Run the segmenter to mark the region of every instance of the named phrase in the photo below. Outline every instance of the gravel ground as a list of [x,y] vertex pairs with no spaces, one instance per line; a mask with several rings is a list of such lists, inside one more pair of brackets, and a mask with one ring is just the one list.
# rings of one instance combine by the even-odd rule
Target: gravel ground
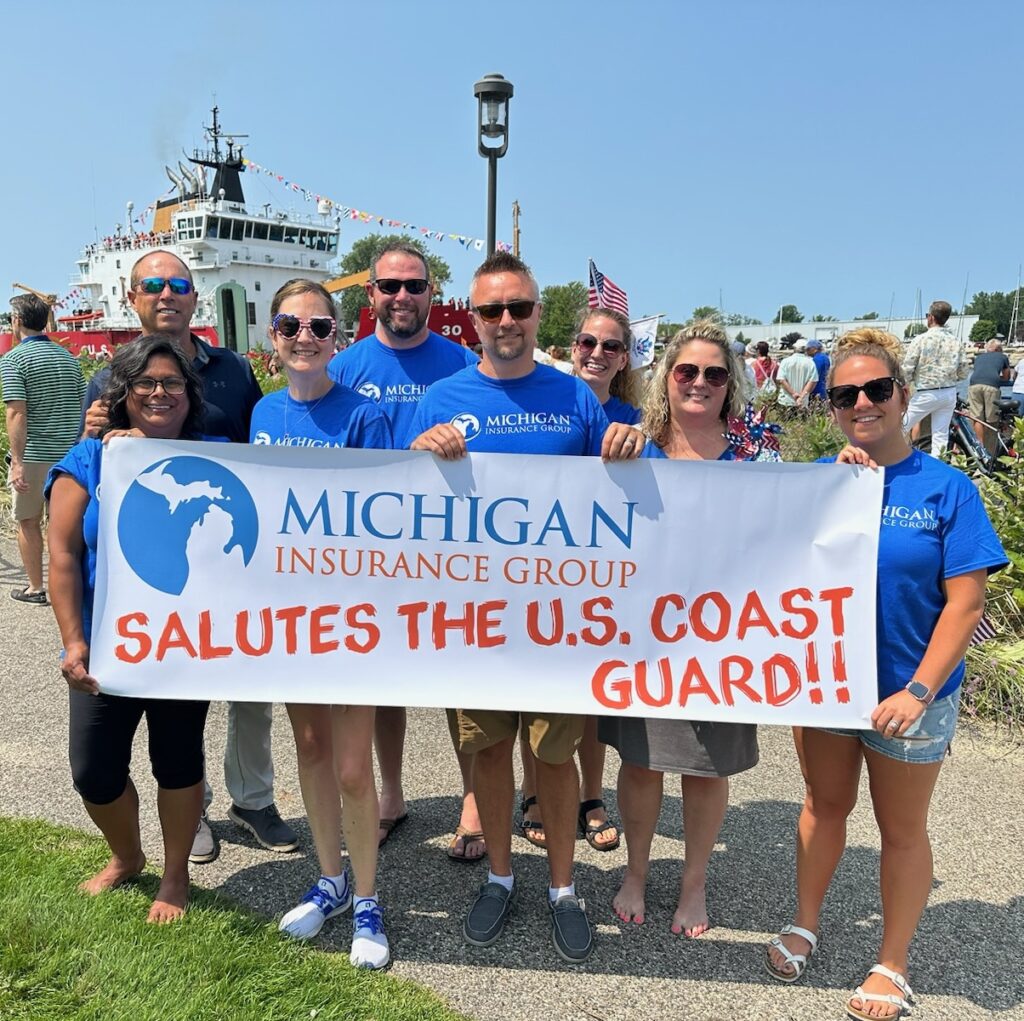
[[[824,909],[821,949],[800,986],[783,986],[768,979],[762,964],[762,943],[790,919],[793,908],[794,828],[803,788],[787,731],[762,728],[762,764],[734,781],[730,810],[712,863],[710,902],[713,929],[696,941],[669,934],[682,852],[678,788],[670,785],[653,850],[647,924],[626,928],[611,914],[610,903],[625,863],[625,850],[601,854],[578,842],[577,882],[598,932],[597,951],[584,967],[565,966],[552,950],[543,897],[547,877],[543,855],[517,836],[513,841],[519,900],[503,941],[486,951],[467,946],[460,937],[461,917],[486,869],[449,862],[443,852],[457,813],[458,774],[441,710],[411,711],[405,773],[410,817],[381,853],[380,884],[395,960],[394,973],[429,987],[471,1018],[556,1017],[563,1021],[615,1021],[638,1018],[741,1019],[842,1018],[844,1000],[872,963],[880,935],[877,877],[879,841],[865,790],[850,825],[848,846]],[[1024,1017],[1024,751],[991,730],[962,728],[932,806],[935,887],[914,943],[911,980],[928,1021]],[[56,667],[59,639],[50,610],[13,603],[5,593],[22,578],[16,548],[9,538],[0,538],[0,660],[6,693],[0,718],[0,814],[38,817],[88,830],[93,829],[70,783],[66,758],[66,689]],[[275,715],[277,804],[304,837],[301,851],[287,856],[265,852],[226,818],[227,803],[216,767],[211,818],[222,845],[218,861],[192,869],[195,884],[221,891],[271,919],[290,907],[317,873],[299,793],[287,720],[282,708]],[[153,788],[142,743],[135,756],[146,850],[154,862],[161,854]],[[206,742],[212,762],[220,759],[227,720],[223,705],[211,708]],[[347,953],[348,925],[339,919],[318,939],[322,949]],[[614,815],[615,755],[610,752],[604,785]]]

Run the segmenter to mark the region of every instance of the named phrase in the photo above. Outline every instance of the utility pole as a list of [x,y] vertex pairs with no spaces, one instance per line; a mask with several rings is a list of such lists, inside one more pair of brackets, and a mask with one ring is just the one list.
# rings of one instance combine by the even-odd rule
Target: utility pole
[[520,232],[519,223],[520,207],[518,200],[514,200],[512,208],[513,220],[513,255],[518,258],[520,254]]

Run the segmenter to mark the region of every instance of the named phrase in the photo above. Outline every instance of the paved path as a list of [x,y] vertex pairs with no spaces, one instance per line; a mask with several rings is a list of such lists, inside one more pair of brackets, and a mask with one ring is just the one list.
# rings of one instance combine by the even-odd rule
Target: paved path
[[[712,931],[695,941],[668,934],[682,852],[678,790],[667,798],[653,853],[649,921],[641,928],[624,928],[609,908],[625,860],[624,850],[601,855],[580,842],[577,880],[598,930],[598,950],[582,969],[563,965],[551,948],[543,898],[546,881],[543,856],[517,836],[514,851],[521,897],[502,944],[486,951],[468,947],[459,936],[461,916],[485,869],[450,863],[442,853],[456,813],[457,772],[440,710],[411,713],[406,775],[411,816],[382,853],[380,883],[396,962],[393,973],[430,986],[455,1007],[474,1018],[528,1017],[578,1021],[625,1021],[639,1018],[736,1019],[842,1018],[844,1000],[872,962],[881,932],[877,888],[878,840],[865,791],[851,824],[849,845],[825,907],[822,948],[800,987],[771,983],[761,966],[762,943],[789,919],[793,906],[793,833],[802,787],[787,731],[762,729],[762,763],[734,781],[732,804],[711,866]],[[1024,753],[988,731],[963,730],[940,780],[932,812],[936,867],[935,888],[914,945],[912,980],[928,1021],[1024,1017]],[[6,592],[20,577],[14,544],[0,538],[0,675],[3,685],[0,737],[0,814],[40,817],[88,830],[92,828],[70,783],[66,758],[66,689],[57,669],[58,636],[50,610],[13,603]],[[213,768],[216,796],[211,815],[223,845],[217,862],[192,869],[195,883],[217,889],[271,918],[293,903],[314,877],[286,718],[281,711],[275,718],[278,805],[304,835],[303,850],[293,855],[268,855],[227,820],[223,784]],[[153,782],[147,774],[144,745],[135,756],[147,851],[154,860],[160,855]],[[215,705],[207,730],[207,746],[214,761],[223,748],[226,713]],[[347,952],[347,920],[338,920],[319,941],[323,949]],[[615,761],[608,762],[607,795],[613,801]]]

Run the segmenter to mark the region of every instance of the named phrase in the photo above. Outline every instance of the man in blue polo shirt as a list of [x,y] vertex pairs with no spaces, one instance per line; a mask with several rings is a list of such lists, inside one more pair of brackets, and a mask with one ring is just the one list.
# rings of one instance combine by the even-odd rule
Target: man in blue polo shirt
[[[233,442],[248,443],[252,410],[263,395],[246,359],[231,350],[212,347],[189,331],[197,300],[190,268],[171,252],[159,250],[143,256],[133,266],[128,297],[140,320],[142,337],[156,333],[170,334],[188,358],[203,382],[206,417],[203,429],[206,435],[226,437]],[[296,833],[280,816],[274,802],[271,744],[272,705],[260,702],[231,702],[228,714],[228,732],[224,758],[225,782],[232,800],[227,817],[249,832],[263,848],[280,851],[295,851],[299,845]],[[99,397],[105,389],[109,368],[95,375],[85,397],[84,434],[95,437],[106,422],[106,409]],[[203,812],[189,859],[197,865],[213,861],[220,851],[206,814],[213,795],[207,782]]]
[[[376,319],[375,331],[335,356],[327,368],[330,377],[378,403],[390,420],[396,449],[405,449],[415,434],[408,433],[418,404],[429,385],[479,361],[475,353],[429,330],[428,319],[433,293],[428,264],[422,253],[411,244],[399,242],[382,249],[374,260],[366,291]],[[383,844],[407,815],[401,776],[407,719],[406,708],[388,706],[377,709],[375,724],[375,744],[381,777],[379,844]],[[461,818],[449,848],[449,856],[466,862],[483,856],[484,848],[470,775],[471,758],[457,754],[464,785]]]

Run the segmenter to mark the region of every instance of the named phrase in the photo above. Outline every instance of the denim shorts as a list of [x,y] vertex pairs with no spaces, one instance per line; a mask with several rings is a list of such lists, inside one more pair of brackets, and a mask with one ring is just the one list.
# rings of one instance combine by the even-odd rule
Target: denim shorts
[[915,728],[909,737],[885,738],[876,730],[855,730],[819,728],[828,733],[857,738],[865,746],[887,757],[904,762],[922,764],[942,762],[949,753],[958,717],[960,694],[959,688],[951,694],[930,704],[919,719]]

